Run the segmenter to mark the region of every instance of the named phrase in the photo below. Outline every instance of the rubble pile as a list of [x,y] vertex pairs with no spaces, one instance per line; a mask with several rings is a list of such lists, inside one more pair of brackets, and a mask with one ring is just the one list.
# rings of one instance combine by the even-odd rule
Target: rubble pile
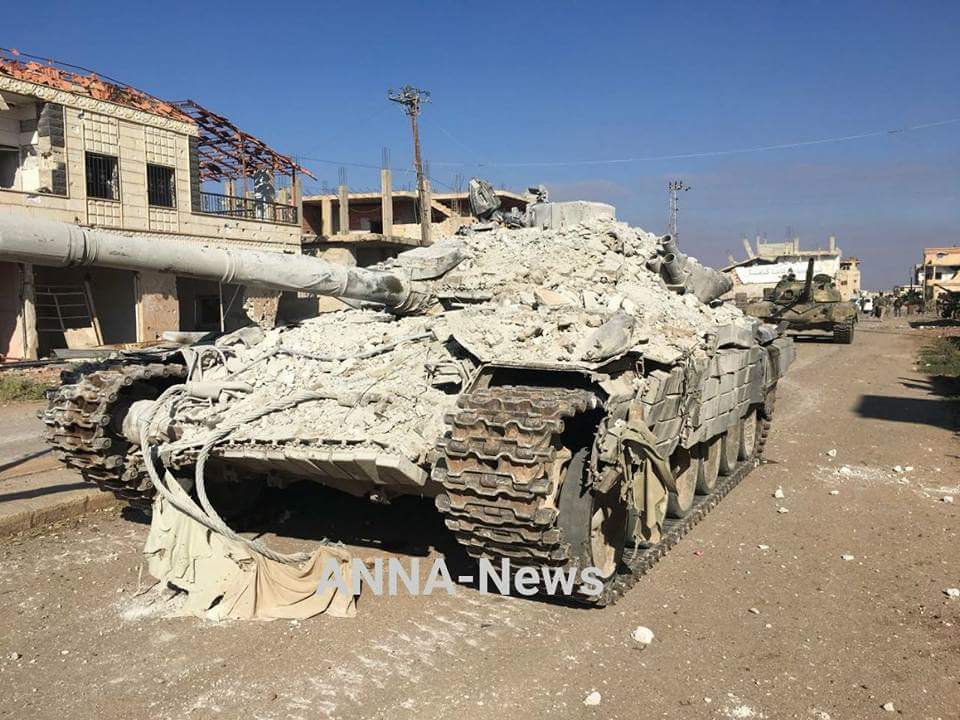
[[410,458],[423,458],[443,431],[443,414],[454,405],[459,382],[465,379],[473,360],[545,364],[589,364],[584,342],[616,314],[632,318],[625,330],[629,342],[651,361],[668,365],[703,349],[705,337],[725,325],[753,326],[736,308],[725,305],[710,307],[693,296],[671,293],[657,274],[646,267],[658,251],[655,235],[609,219],[558,229],[499,229],[463,237],[467,258],[434,284],[444,308],[430,315],[396,317],[377,310],[347,309],[265,332],[253,345],[228,344],[227,362],[205,370],[203,380],[238,380],[251,386],[253,391],[237,395],[229,404],[190,409],[197,430],[238,417],[296,390],[311,388],[330,392],[328,400],[308,402],[244,425],[234,433],[232,441],[289,442],[336,441],[395,450]]
[[470,257],[442,279],[440,288],[455,296],[489,292],[490,302],[464,307],[460,314],[447,314],[455,336],[478,354],[512,362],[570,362],[582,359],[577,354],[585,337],[620,309],[637,319],[633,339],[647,358],[670,365],[699,346],[703,335],[722,324],[750,324],[733,306],[708,307],[692,295],[681,296],[667,290],[658,274],[647,269],[646,262],[657,254],[657,236],[621,222],[602,220],[554,230],[506,229],[468,235],[466,241]]

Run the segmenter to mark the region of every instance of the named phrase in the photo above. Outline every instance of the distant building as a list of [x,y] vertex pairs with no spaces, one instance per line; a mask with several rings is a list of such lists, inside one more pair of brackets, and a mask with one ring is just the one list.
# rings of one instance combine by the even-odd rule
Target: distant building
[[843,300],[848,300],[855,296],[859,296],[861,292],[861,275],[860,270],[861,260],[855,257],[840,258],[840,264],[839,271],[836,277],[836,284]]
[[[737,297],[748,301],[762,298],[764,289],[774,287],[780,279],[791,271],[799,278],[804,277],[810,259],[814,259],[814,273],[827,275],[835,279],[844,299],[848,299],[860,291],[860,260],[855,258],[842,260],[842,251],[837,247],[835,236],[830,236],[827,249],[801,249],[799,238],[776,243],[767,242],[758,237],[754,249],[745,237],[742,241],[748,256],[745,260],[733,262],[722,270],[732,278],[733,288],[727,297],[732,298]],[[847,285],[840,285],[845,280]]]
[[[130,234],[164,243],[203,243],[300,254],[301,248],[298,176],[306,170],[225,119],[190,101],[175,103],[161,100],[138,90],[57,64],[28,61],[14,52],[0,51],[0,214],[47,219]],[[243,288],[161,274],[97,268],[59,268],[0,262],[0,359],[31,359],[55,349],[155,341],[164,330],[211,330],[245,324]]]
[[923,289],[923,295],[925,302],[935,302],[939,295],[948,290],[955,291],[960,291],[960,246],[924,248],[923,252],[922,273],[921,282]]
[[[381,173],[381,192],[339,192],[304,197],[302,226],[305,248],[332,260],[365,266],[392,256],[403,250],[420,244],[421,230],[418,212],[418,195],[416,191],[395,190],[391,189],[391,172],[384,169]],[[451,235],[463,225],[478,222],[471,212],[468,192],[433,193],[428,191],[433,237]],[[530,201],[529,197],[505,190],[496,190],[503,212],[516,208],[522,213]]]

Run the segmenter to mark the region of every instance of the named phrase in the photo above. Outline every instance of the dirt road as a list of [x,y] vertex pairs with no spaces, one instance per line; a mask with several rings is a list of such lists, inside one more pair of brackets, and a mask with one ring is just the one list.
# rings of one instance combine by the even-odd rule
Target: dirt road
[[[92,717],[419,718],[622,718],[655,717],[713,718],[956,718],[960,710],[960,599],[948,599],[943,590],[960,586],[960,462],[954,429],[957,402],[947,402],[913,367],[916,348],[924,332],[889,322],[861,324],[854,346],[801,342],[797,362],[782,384],[766,464],[755,471],[618,604],[603,611],[579,610],[525,600],[486,596],[464,587],[456,597],[363,597],[356,620],[221,624],[167,616],[153,593],[134,599],[146,526],[107,513],[0,545],[0,716],[42,718]],[[322,503],[298,508],[292,520],[314,536],[343,537],[363,555],[414,557],[450,547],[446,533],[427,505],[409,502],[382,509],[324,496]],[[640,650],[629,634],[641,624],[657,635],[647,650]],[[601,693],[598,706],[582,702],[592,690]]]

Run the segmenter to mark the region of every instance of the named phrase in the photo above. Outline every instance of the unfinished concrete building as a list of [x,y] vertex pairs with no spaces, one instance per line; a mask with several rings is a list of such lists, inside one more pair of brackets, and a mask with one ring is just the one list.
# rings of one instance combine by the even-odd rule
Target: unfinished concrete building
[[[291,253],[301,252],[298,175],[307,171],[222,117],[191,101],[165,102],[128,86],[52,63],[29,61],[17,53],[0,51],[0,213],[18,213],[85,226],[102,227],[155,239],[159,243],[206,243]],[[91,268],[54,268],[0,262],[0,358],[33,359],[54,349],[156,341],[163,331],[222,329],[243,323],[243,288],[153,273]]]
[[[366,266],[395,255],[403,250],[420,244],[419,201],[417,191],[393,190],[390,170],[381,170],[381,192],[350,192],[346,186],[340,186],[338,192],[304,197],[302,201],[305,250],[339,262]],[[428,191],[434,236],[451,235],[464,225],[478,222],[471,212],[468,192],[433,193]],[[522,213],[530,201],[530,197],[505,190],[496,190],[504,212],[516,208]]]

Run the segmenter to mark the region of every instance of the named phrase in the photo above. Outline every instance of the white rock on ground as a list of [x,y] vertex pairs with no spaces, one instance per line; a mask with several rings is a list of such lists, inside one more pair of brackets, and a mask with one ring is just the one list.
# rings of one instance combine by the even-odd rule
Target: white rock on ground
[[839,495],[839,490],[833,489],[835,490],[830,490],[829,493],[831,495]]
[[851,554],[841,554],[841,559],[845,561],[851,561],[855,559],[855,556]]
[[892,702],[887,702],[882,705],[882,709],[885,711],[890,712],[895,712],[896,708]]
[[782,488],[782,486],[778,486],[773,494],[773,497],[778,499],[782,499],[786,496]]
[[837,456],[837,451],[836,449],[832,449],[826,452],[827,455],[832,458]]
[[597,706],[601,703],[602,695],[597,691],[593,691],[584,698],[583,703],[586,706]]
[[956,598],[960,597],[960,588],[947,588],[944,590],[944,594],[951,598]]
[[788,513],[789,509],[785,507],[779,507],[777,510],[778,513],[783,514]]
[[633,640],[642,646],[646,647],[648,645],[654,640],[654,633],[648,628],[644,626],[639,626],[632,631],[631,636]]

